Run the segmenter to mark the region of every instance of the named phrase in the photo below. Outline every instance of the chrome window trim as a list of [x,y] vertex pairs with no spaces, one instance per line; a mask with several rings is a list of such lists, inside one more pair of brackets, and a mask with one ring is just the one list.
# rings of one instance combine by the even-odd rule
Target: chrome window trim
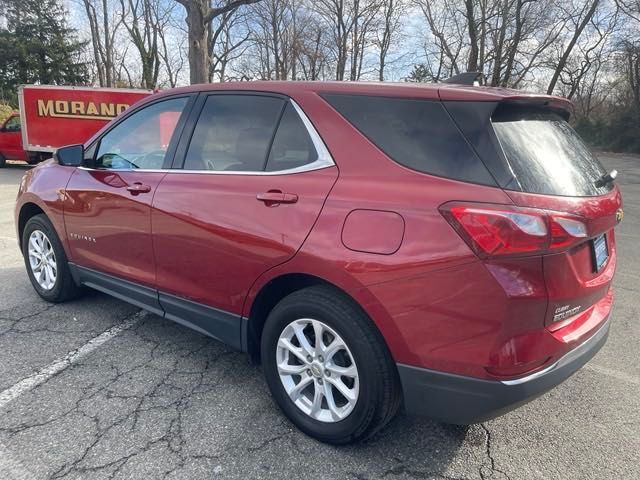
[[183,168],[174,169],[96,169],[82,166],[77,168],[91,171],[95,170],[117,172],[138,172],[196,174],[231,175],[249,175],[253,176],[262,175],[286,175],[318,170],[330,167],[336,165],[328,149],[315,128],[307,116],[298,104],[293,99],[289,99],[306,129],[316,150],[318,157],[314,162],[298,167],[290,169],[274,171],[226,171],[204,170],[187,170]]

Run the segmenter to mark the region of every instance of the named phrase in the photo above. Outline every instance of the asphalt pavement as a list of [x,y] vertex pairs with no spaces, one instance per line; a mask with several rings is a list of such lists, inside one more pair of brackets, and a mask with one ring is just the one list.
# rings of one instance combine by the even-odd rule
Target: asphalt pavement
[[582,370],[548,394],[511,413],[478,426],[458,427],[402,415],[367,443],[338,448],[318,443],[296,430],[277,409],[269,395],[259,367],[251,365],[246,356],[190,330],[96,292],[75,301],[59,305],[46,304],[31,288],[15,237],[13,206],[20,178],[29,167],[15,163],[0,171],[0,480],[77,479],[199,479],[223,478],[352,479],[640,479],[640,156],[602,154],[606,167],[618,169],[625,207],[625,219],[616,231],[619,261],[615,282],[615,307],[610,339],[601,352]]

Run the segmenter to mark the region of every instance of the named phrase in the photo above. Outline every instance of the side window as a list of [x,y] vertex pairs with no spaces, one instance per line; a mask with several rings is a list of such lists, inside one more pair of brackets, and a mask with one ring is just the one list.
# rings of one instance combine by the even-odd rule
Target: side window
[[288,103],[282,117],[275,136],[265,171],[278,171],[296,168],[313,162],[318,159],[318,154],[306,128],[300,117],[291,103]]
[[196,125],[185,159],[184,170],[236,171],[263,171],[276,125],[284,104],[283,100],[273,97],[253,95],[241,95],[215,94],[208,97]]
[[94,164],[95,168],[116,169],[162,169],[166,153],[178,121],[188,101],[186,97],[167,100],[155,103],[133,114],[124,120],[102,137],[99,143]]
[[441,102],[437,101],[375,96],[326,94],[322,97],[356,128],[389,157],[398,163],[414,170],[447,178],[494,186],[495,182],[482,162],[470,147],[448,114]]
[[21,131],[21,127],[20,118],[19,116],[13,116],[5,123],[4,127],[6,132],[19,132]]

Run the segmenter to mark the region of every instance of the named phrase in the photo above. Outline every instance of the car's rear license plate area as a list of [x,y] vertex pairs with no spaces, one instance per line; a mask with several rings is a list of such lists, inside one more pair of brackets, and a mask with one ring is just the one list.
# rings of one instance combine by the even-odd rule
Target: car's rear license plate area
[[607,242],[606,234],[603,234],[592,240],[592,254],[594,270],[597,272],[605,265],[609,256],[609,252]]

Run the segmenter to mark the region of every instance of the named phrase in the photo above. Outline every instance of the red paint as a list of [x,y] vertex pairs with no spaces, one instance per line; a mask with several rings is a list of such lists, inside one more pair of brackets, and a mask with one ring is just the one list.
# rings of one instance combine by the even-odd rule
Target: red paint
[[[168,173],[155,193],[152,217],[158,288],[162,291],[180,296],[230,312],[240,314],[247,293],[256,279],[271,268],[284,263],[295,255],[316,221],[324,202],[338,175],[337,167],[290,175],[225,175]],[[273,189],[300,197],[296,203],[267,204],[256,197]]]
[[22,146],[22,139],[20,131],[6,131],[4,126],[13,119],[19,117],[19,113],[14,113],[9,117],[7,118],[0,128],[0,153],[6,159],[27,161],[27,153]]
[[[76,169],[66,188],[64,218],[71,259],[78,264],[148,286],[153,286],[156,280],[151,231],[151,202],[155,191],[165,173]],[[149,192],[137,193],[126,188],[137,183],[148,187]],[[84,236],[96,241],[87,240]]]
[[[567,198],[524,194],[421,174],[394,163],[319,97],[318,92],[337,92],[433,99],[488,101],[496,100],[548,102],[558,108],[570,108],[566,100],[498,89],[476,89],[445,86],[387,85],[345,83],[248,82],[235,84],[197,85],[158,94],[154,99],[186,92],[225,90],[275,92],[293,97],[309,117],[334,158],[337,167],[291,175],[225,175],[190,173],[114,172],[66,168],[49,163],[27,173],[18,199],[17,213],[25,202],[37,202],[53,219],[60,236],[66,240],[72,232],[96,237],[96,244],[69,239],[69,254],[72,261],[227,311],[249,317],[254,299],[266,284],[284,274],[303,273],[318,277],[345,291],[367,312],[384,337],[396,362],[482,378],[513,378],[547,366],[593,334],[610,313],[611,285],[616,259],[614,228],[621,197],[617,187],[610,194],[592,198]],[[440,206],[451,201],[502,205],[506,209],[534,209],[577,218],[586,225],[588,237],[555,246],[559,249],[528,252],[527,256],[479,257],[439,211]],[[606,231],[611,255],[603,269],[595,274],[591,268],[588,239]],[[551,322],[556,308],[579,303],[581,311],[559,323]],[[150,192],[133,196],[125,187],[138,181],[150,187]],[[63,203],[51,193],[66,188]],[[371,211],[394,212],[390,214],[358,213]]]
[[404,221],[402,217],[394,212],[375,210],[360,210],[351,211],[345,220],[342,232],[342,242],[348,249],[361,252],[388,255],[395,253],[401,246],[404,233]]
[[81,87],[64,87],[28,85],[20,90],[20,101],[24,135],[24,149],[30,151],[49,151],[62,146],[83,143],[104,126],[120,112],[142,99],[151,95],[151,91]]

